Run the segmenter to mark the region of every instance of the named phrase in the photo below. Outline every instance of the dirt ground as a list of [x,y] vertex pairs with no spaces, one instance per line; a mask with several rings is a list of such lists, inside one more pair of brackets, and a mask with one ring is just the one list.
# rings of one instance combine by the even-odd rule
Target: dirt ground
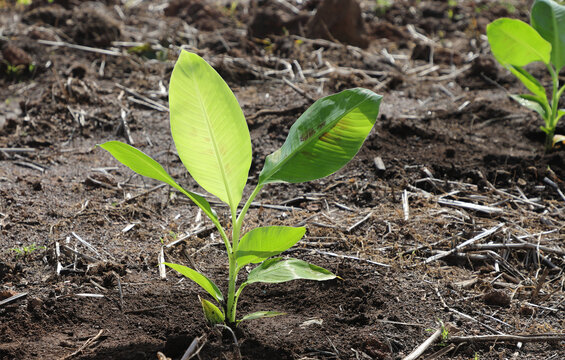
[[[0,359],[156,359],[159,352],[179,360],[193,342],[192,356],[208,359],[402,359],[443,326],[445,336],[430,344],[422,359],[565,359],[565,166],[563,149],[544,154],[540,119],[511,100],[507,94],[524,92],[519,82],[493,61],[485,35],[486,24],[504,15],[527,21],[531,1],[360,1],[199,1],[35,1],[30,5],[0,0],[0,307]],[[167,108],[168,80],[181,47],[202,55],[225,78],[241,104],[251,133],[254,156],[249,183],[255,183],[265,157],[281,145],[291,124],[315,99],[352,87],[366,87],[384,96],[378,121],[358,155],[344,169],[322,180],[298,185],[267,185],[249,212],[245,230],[271,224],[306,225],[306,237],[285,255],[304,259],[333,271],[341,278],[325,282],[294,281],[286,284],[249,286],[242,295],[238,314],[271,309],[288,315],[242,323],[236,332],[237,347],[230,333],[206,326],[197,297],[205,295],[197,286],[170,270],[162,280],[157,263],[162,248],[166,260],[195,267],[226,288],[227,264],[220,239],[208,222],[179,192],[135,175],[95,145],[108,140],[127,141],[157,159],[186,189],[202,192],[180,164],[170,135]],[[207,196],[226,224],[228,209],[211,196]],[[529,69],[550,84],[544,68],[533,65]],[[565,134],[563,122],[556,133]]]

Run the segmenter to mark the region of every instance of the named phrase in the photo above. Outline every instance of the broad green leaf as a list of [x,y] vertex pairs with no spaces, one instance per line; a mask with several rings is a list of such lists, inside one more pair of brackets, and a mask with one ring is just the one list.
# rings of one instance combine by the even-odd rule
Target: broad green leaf
[[306,229],[303,227],[270,226],[256,228],[245,234],[240,241],[236,255],[237,263],[240,268],[250,263],[259,263],[270,257],[277,255],[293,246],[304,236]]
[[551,55],[551,62],[556,68],[558,74],[565,65],[565,6],[550,0],[536,0],[533,5],[531,12],[531,23],[534,29],[546,40],[552,45]]
[[182,265],[170,263],[165,262],[164,264],[169,267],[195,282],[199,285],[213,297],[219,303],[223,302],[224,298],[221,292],[215,284],[205,276],[198,272],[188,267]]
[[334,279],[336,276],[328,270],[301,260],[295,259],[282,260],[281,258],[274,258],[265,261],[250,272],[246,281],[242,286],[257,282],[270,283],[280,283],[298,279],[303,279],[321,281]]
[[185,190],[175,182],[173,178],[168,174],[160,164],[141,151],[127,144],[117,141],[109,141],[98,146],[106,150],[120,162],[138,174],[164,182],[175,188],[188,197],[198,206],[212,219],[217,219],[216,215],[212,210],[210,204],[201,196]]
[[242,196],[242,192],[246,183],[251,163],[251,143],[248,128],[242,111],[234,95],[219,74],[198,55],[182,51],[171,75],[169,94],[171,128],[172,136],[181,160],[192,176],[205,190],[215,195],[233,209],[237,208]]
[[522,67],[509,65],[508,68],[525,86],[529,90],[535,95],[541,98],[545,99],[547,104],[547,96],[544,88],[539,81],[535,78],[528,72],[524,69]]
[[510,95],[511,98],[516,101],[521,105],[540,114],[545,121],[547,114],[543,102],[544,100],[540,99],[535,96],[525,94],[523,95]]
[[203,310],[206,319],[209,324],[213,326],[217,324],[223,324],[225,321],[225,317],[219,308],[209,301],[205,299],[199,297]]
[[286,315],[286,313],[279,312],[273,311],[259,311],[257,312],[251,313],[244,316],[244,317],[237,321],[238,324],[243,321],[252,320],[263,318],[276,317],[274,316]]
[[487,34],[492,53],[499,62],[504,66],[511,65],[522,67],[532,62],[541,61],[548,64],[550,60],[551,48],[551,44],[542,38],[539,33],[526,23],[516,19],[500,18],[491,23],[487,27]]
[[282,147],[267,157],[263,168],[259,176],[259,184],[278,182],[298,183],[321,178],[336,172],[354,157],[372,128],[377,118],[382,97],[366,89],[357,88],[344,91],[318,100],[291,126],[287,139]]

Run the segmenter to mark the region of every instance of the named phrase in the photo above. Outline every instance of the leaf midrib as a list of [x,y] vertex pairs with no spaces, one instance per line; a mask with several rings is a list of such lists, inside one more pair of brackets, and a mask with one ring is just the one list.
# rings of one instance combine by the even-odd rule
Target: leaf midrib
[[208,132],[210,136],[214,151],[215,155],[217,161],[228,199],[228,203],[231,208],[233,201],[232,197],[231,190],[225,171],[223,162],[218,148],[216,139],[210,123],[210,119],[206,110],[206,108],[202,100],[202,94],[200,90],[199,85],[195,78],[193,76],[189,76],[198,94],[198,101],[205,118],[205,122],[207,127]]

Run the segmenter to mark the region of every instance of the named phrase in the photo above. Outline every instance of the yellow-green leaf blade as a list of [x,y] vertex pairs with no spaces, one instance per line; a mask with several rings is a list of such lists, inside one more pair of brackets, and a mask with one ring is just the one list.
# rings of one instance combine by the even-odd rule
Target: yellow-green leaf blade
[[565,65],[565,6],[561,5],[554,1],[546,0],[536,0],[533,5],[531,12],[531,24],[545,40],[551,43],[551,62],[556,68],[557,74]]
[[192,176],[204,189],[219,198],[233,209],[239,204],[247,178],[251,162],[251,143],[248,129],[244,116],[234,95],[218,73],[198,55],[182,51],[171,76],[169,95],[171,130],[174,141],[181,160]]
[[250,272],[246,281],[242,286],[257,282],[270,283],[280,283],[298,279],[322,281],[328,280],[336,278],[336,275],[325,269],[298,259],[293,259],[283,260],[280,258],[274,258],[265,261]]
[[521,20],[505,18],[501,18],[494,21],[487,26],[487,34],[492,53],[499,62],[504,66],[511,65],[522,67],[532,62],[541,61],[548,65],[551,54],[551,44],[544,39],[538,32],[529,25]]
[[202,274],[188,267],[182,265],[171,263],[164,262],[164,264],[172,269],[176,271],[195,282],[212,296],[218,303],[222,303],[224,299],[223,295],[219,289],[212,281]]
[[303,227],[270,226],[256,228],[245,234],[240,241],[236,255],[238,266],[242,267],[250,263],[259,263],[270,257],[277,255],[293,246],[304,236],[306,229]]
[[127,144],[117,141],[108,141],[98,146],[109,152],[113,156],[121,163],[140,175],[155,179],[166,183],[178,190],[187,196],[209,216],[214,221],[217,217],[211,208],[210,204],[201,196],[185,190],[179,185],[174,180],[164,169],[159,163],[141,151]]
[[205,299],[199,297],[203,310],[206,319],[209,324],[213,326],[219,324],[223,324],[225,321],[225,316],[219,308],[209,301]]
[[259,177],[259,183],[263,184],[280,181],[295,183],[308,181],[324,177],[337,171],[353,158],[360,148],[376,121],[382,96],[378,95],[367,89],[356,88],[347,90],[318,100],[292,125],[287,138],[283,146],[266,158],[264,167]]

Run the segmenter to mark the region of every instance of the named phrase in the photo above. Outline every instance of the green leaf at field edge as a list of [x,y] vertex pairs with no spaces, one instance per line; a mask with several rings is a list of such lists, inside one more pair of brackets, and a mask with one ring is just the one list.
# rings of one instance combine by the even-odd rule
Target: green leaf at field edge
[[520,20],[507,18],[501,18],[494,21],[487,26],[487,35],[491,50],[496,59],[504,66],[510,65],[519,66],[523,66],[536,61],[541,61],[547,64],[550,62],[551,50],[551,44],[544,39],[536,30],[526,23]]
[[188,267],[182,265],[171,263],[164,262],[164,264],[174,270],[178,272],[188,278],[192,280],[196,283],[206,291],[217,301],[221,304],[224,300],[223,295],[219,289],[212,281],[202,274]]
[[555,66],[557,74],[565,65],[565,6],[550,0],[536,0],[532,7],[530,20],[533,27],[540,35],[552,45],[551,54],[551,63]]
[[376,121],[382,96],[378,95],[367,89],[355,88],[319,99],[312,106],[306,110],[292,126],[282,147],[266,157],[264,166],[259,176],[259,185],[276,182],[286,182],[295,183],[308,181],[321,178],[336,172],[351,160],[359,150]]

